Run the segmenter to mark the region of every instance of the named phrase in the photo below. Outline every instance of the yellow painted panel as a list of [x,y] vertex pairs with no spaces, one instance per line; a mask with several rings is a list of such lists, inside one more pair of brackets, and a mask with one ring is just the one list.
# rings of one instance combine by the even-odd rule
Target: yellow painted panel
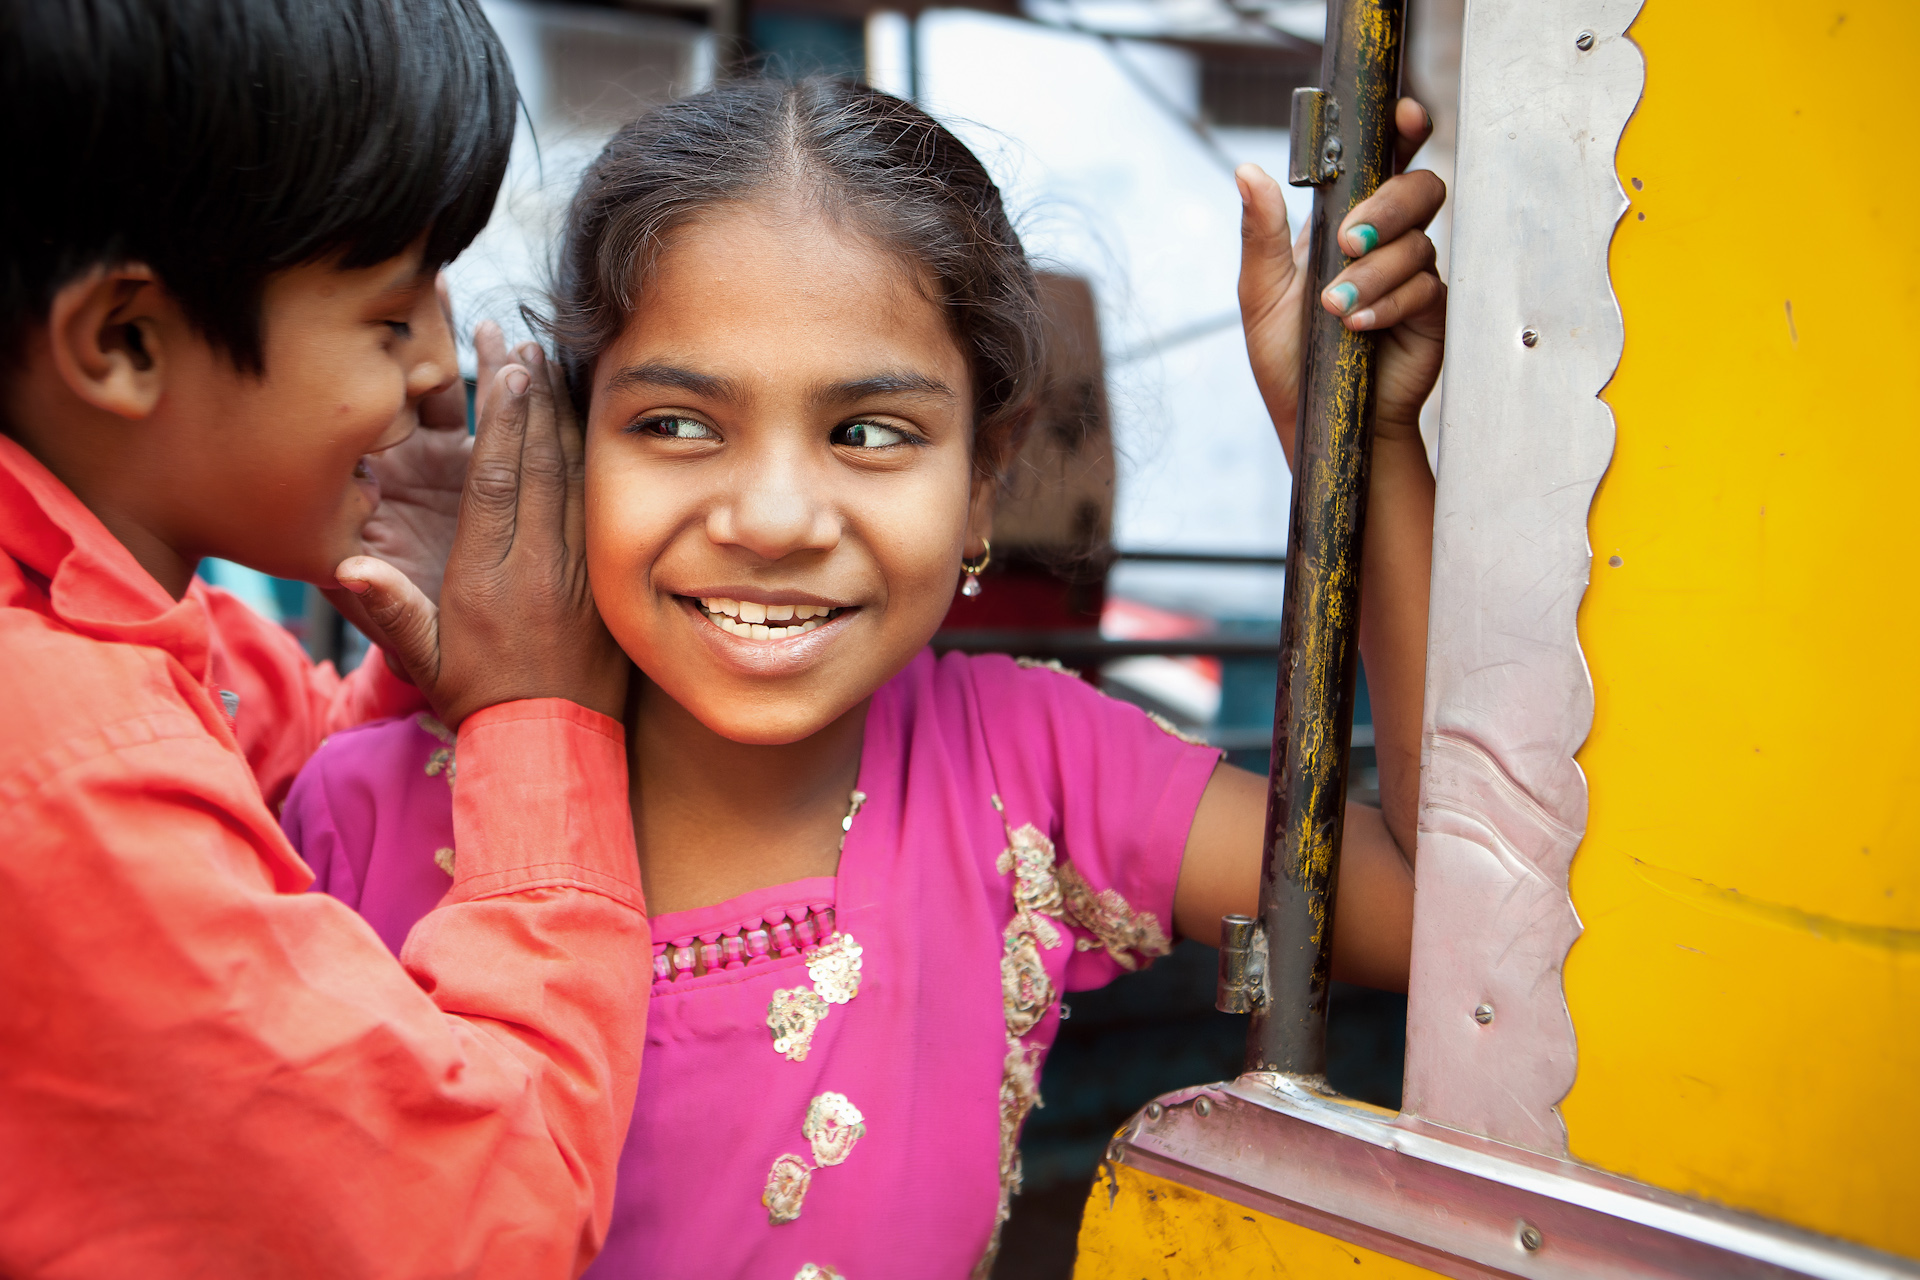
[[1649,0],[1630,33],[1647,55],[1646,95],[1624,133],[1616,164],[1632,202],[1610,256],[1627,335],[1622,365],[1605,395],[1618,422],[1617,450],[1590,517],[1595,564],[1580,627],[1597,694],[1595,731],[1581,755],[1593,797],[1589,831],[1572,868],[1573,897],[1587,930],[1568,958],[1565,986],[1579,1041],[1579,1076],[1563,1107],[1575,1155],[1639,1179],[1906,1255],[1920,1250],[1920,737],[1920,166],[1912,165],[1908,101],[1920,8],[1910,0]]
[[1438,1274],[1126,1166],[1103,1166],[1091,1193],[1082,1221],[1074,1280],[1236,1280],[1285,1276],[1294,1280],[1373,1280],[1413,1280]]

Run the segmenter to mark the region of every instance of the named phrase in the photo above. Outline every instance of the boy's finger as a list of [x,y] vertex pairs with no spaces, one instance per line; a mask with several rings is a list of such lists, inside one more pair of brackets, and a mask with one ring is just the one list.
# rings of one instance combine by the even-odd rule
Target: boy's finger
[[568,476],[568,495],[564,521],[564,535],[568,548],[584,548],[584,439],[582,427],[575,412],[565,374],[558,361],[547,361],[556,425]]
[[1243,164],[1234,173],[1243,203],[1242,230],[1242,259],[1239,280],[1239,299],[1244,323],[1251,326],[1280,302],[1293,278],[1295,263],[1283,194],[1278,183],[1257,165]]
[[1412,231],[1347,267],[1321,293],[1321,305],[1334,314],[1349,318],[1423,272],[1430,272],[1436,258],[1435,247],[1423,232]]
[[560,539],[565,537],[569,478],[569,468],[561,440],[549,363],[536,347],[529,365],[533,378],[527,394],[526,432],[522,448],[517,528],[528,533]]
[[336,608],[381,647],[394,664],[422,691],[431,694],[440,671],[436,607],[405,574],[390,564],[371,556],[354,556],[342,562],[334,572],[340,589],[323,589]]
[[1357,258],[1374,251],[1380,245],[1392,243],[1409,231],[1425,229],[1444,203],[1446,193],[1444,181],[1430,171],[1419,170],[1392,178],[1350,212],[1342,222],[1339,234],[1339,246],[1347,256]]
[[1396,104],[1395,111],[1396,136],[1394,169],[1396,173],[1402,171],[1433,133],[1432,115],[1413,98],[1400,98]]
[[511,361],[505,345],[504,333],[495,321],[488,319],[480,322],[475,328],[473,336],[476,364],[474,419],[476,423],[486,408],[486,399],[491,392],[498,374]]
[[528,402],[532,379],[525,366],[510,364],[501,369],[487,398],[486,410],[479,421],[461,501],[455,556],[468,547],[478,554],[482,563],[492,565],[504,560],[512,548],[517,521],[516,514],[520,491],[523,444],[527,432]]

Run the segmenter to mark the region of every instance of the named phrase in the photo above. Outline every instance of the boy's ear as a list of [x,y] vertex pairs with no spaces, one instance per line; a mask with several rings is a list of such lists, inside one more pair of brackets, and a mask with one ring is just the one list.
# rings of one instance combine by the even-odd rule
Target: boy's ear
[[150,415],[160,402],[166,370],[165,332],[177,330],[178,311],[150,268],[138,263],[97,269],[59,289],[49,311],[48,334],[53,365],[74,395],[96,407],[132,420]]

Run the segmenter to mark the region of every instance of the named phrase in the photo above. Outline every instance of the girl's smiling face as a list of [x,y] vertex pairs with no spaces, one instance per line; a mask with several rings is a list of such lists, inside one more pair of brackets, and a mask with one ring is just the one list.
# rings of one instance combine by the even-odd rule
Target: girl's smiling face
[[977,479],[972,465],[974,400],[967,360],[944,315],[901,259],[849,228],[826,222],[801,199],[772,197],[714,209],[676,234],[653,268],[635,313],[594,365],[587,429],[586,538],[595,597],[610,632],[648,677],[710,729],[733,741],[770,744],[805,739],[863,702],[927,643],[949,608],[963,555],[989,530],[992,485]]

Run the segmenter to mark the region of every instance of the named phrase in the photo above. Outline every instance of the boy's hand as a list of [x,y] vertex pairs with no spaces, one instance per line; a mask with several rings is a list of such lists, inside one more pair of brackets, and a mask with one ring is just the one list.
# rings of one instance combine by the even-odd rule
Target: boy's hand
[[394,566],[368,556],[349,558],[336,571],[342,586],[355,594],[382,645],[427,697],[442,721],[454,727],[469,713],[504,701],[558,696],[616,718],[623,712],[629,663],[606,631],[593,604],[584,554],[583,443],[560,373],[534,348],[522,348],[526,362],[504,366],[486,389],[439,608]]
[[[1393,177],[1347,215],[1338,232],[1340,247],[1356,260],[1325,286],[1317,302],[1355,331],[1379,330],[1375,420],[1376,439],[1418,441],[1418,415],[1438,375],[1443,347],[1446,288],[1434,272],[1434,247],[1423,231],[1445,201],[1445,185],[1431,172],[1418,171]],[[1243,251],[1239,298],[1253,372],[1292,467],[1302,362],[1307,233],[1292,242],[1279,183],[1255,165],[1244,165],[1235,173],[1243,201]],[[1403,98],[1396,106],[1396,169],[1402,168],[1431,132],[1431,121],[1419,103]]]

